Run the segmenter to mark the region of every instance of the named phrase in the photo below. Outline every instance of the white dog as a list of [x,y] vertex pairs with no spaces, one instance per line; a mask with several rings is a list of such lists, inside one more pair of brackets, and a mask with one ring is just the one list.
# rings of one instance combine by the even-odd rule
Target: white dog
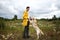
[[30,24],[32,24],[32,25],[35,30],[37,35],[37,39],[39,39],[39,37],[42,33],[43,36],[44,34],[41,29],[40,30],[37,24],[37,20],[35,18],[31,18],[30,16],[29,22],[30,20]]

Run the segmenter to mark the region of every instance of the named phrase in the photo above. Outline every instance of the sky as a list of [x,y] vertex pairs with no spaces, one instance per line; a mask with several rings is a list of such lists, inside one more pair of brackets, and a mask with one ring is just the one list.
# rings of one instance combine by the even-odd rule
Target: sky
[[30,6],[29,17],[32,16],[30,17],[34,17],[38,19],[45,18],[52,18],[54,14],[55,15],[58,17],[60,16],[60,0],[0,0],[0,17],[9,18],[13,18],[15,14],[16,15],[17,15],[19,19],[22,18],[23,14],[23,12],[27,6]]

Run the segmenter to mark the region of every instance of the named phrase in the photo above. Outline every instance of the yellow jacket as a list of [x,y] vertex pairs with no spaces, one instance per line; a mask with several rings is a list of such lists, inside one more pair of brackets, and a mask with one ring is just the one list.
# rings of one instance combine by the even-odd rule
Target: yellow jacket
[[24,11],[23,16],[23,21],[22,25],[25,26],[27,25],[28,17],[28,11]]

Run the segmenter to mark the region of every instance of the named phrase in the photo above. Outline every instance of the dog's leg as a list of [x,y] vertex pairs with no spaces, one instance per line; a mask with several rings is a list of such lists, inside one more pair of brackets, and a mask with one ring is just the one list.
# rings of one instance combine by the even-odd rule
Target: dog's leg
[[37,34],[37,40],[39,39],[40,31],[38,30],[36,30]]
[[43,36],[44,34],[42,30],[41,29],[40,32]]

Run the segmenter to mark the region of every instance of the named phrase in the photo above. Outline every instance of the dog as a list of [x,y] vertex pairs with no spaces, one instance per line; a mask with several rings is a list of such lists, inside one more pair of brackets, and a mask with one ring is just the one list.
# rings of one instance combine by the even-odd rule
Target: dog
[[30,23],[35,30],[37,35],[37,39],[39,39],[40,35],[44,35],[43,31],[38,27],[37,20],[34,18],[30,17],[29,19]]

